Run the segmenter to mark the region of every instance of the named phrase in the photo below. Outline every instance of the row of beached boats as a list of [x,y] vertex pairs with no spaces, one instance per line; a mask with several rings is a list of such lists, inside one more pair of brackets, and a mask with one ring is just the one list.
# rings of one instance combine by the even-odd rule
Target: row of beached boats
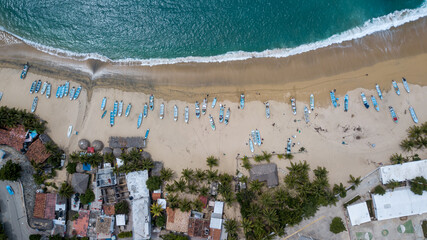
[[254,151],[254,146],[259,145],[257,146],[261,146],[262,142],[262,139],[260,135],[260,132],[257,128],[256,130],[252,130],[250,135],[249,142],[250,151],[253,153]]
[[[79,96],[82,89],[81,85],[77,88],[73,87],[70,89],[70,84],[68,81],[63,85],[58,86],[56,93],[56,98],[62,98],[68,96],[70,100],[76,100]],[[46,98],[50,98],[51,94],[52,84],[46,81],[43,84],[41,80],[35,80],[32,84],[30,88],[30,94],[39,93],[39,91],[41,95],[46,95]]]

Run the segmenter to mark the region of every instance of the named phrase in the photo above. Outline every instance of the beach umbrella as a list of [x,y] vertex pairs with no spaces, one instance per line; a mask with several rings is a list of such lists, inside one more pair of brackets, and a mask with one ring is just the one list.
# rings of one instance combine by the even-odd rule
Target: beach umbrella
[[119,148],[114,148],[113,151],[113,155],[116,157],[120,157],[122,153],[122,150]]
[[102,152],[104,155],[107,154],[112,154],[113,153],[113,149],[109,147],[104,147],[102,151]]
[[100,140],[94,140],[92,143],[92,147],[94,147],[94,150],[98,152],[99,151],[101,151],[104,147],[103,141],[102,143]]
[[90,146],[90,142],[89,141],[85,139],[81,139],[80,141],[79,139],[78,145],[81,150],[88,150],[86,149]]

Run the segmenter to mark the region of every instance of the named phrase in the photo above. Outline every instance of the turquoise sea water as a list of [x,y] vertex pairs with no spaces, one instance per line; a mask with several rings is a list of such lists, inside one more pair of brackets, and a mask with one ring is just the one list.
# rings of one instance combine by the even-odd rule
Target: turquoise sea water
[[88,56],[99,59],[121,61],[140,60],[144,64],[169,63],[191,61],[209,62],[267,56],[282,57],[313,49],[334,43],[359,37],[379,30],[383,30],[427,15],[424,0],[267,0],[175,0],[38,0],[0,0],[0,29],[7,31],[46,52],[71,56]]

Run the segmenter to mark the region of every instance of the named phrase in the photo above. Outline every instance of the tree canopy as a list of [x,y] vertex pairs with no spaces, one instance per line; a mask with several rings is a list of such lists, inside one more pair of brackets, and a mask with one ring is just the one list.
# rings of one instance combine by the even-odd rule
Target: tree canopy
[[95,195],[93,191],[89,188],[88,187],[85,193],[81,195],[80,200],[83,205],[88,204],[94,201],[95,199]]
[[17,163],[15,163],[10,160],[8,160],[4,166],[0,169],[0,180],[3,180],[16,181],[20,178],[21,166]]
[[346,228],[343,221],[340,217],[334,217],[330,225],[330,231],[333,233],[337,234],[341,232],[346,231]]

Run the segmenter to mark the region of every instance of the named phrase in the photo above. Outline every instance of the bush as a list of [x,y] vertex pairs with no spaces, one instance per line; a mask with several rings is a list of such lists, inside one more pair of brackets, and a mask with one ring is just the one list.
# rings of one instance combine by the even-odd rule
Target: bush
[[340,217],[334,217],[330,225],[330,231],[333,233],[337,234],[341,232],[346,231],[345,225]]
[[162,216],[157,217],[155,221],[157,227],[161,228],[165,227],[166,223],[166,219],[164,215],[160,215]]
[[0,169],[0,180],[5,180],[16,181],[19,179],[20,175],[21,167],[19,164],[15,163],[10,160],[8,160],[4,166]]
[[115,204],[115,213],[118,214],[128,214],[129,212],[129,205],[127,201],[124,200],[120,202]]
[[71,162],[69,162],[66,167],[66,169],[69,174],[73,174],[77,172],[76,171],[77,163]]
[[80,200],[83,205],[88,204],[94,201],[95,200],[95,196],[94,192],[90,189],[88,188],[85,193],[81,195]]
[[346,207],[359,200],[360,199],[362,198],[358,195],[352,199],[344,204],[343,206],[346,208]]
[[383,195],[387,192],[386,191],[381,185],[377,185],[373,190],[373,192],[374,194]]
[[421,195],[423,194],[423,191],[427,191],[427,181],[424,177],[420,176],[421,177],[417,177],[411,180],[411,190],[414,194]]
[[126,232],[121,232],[118,234],[118,238],[128,238],[132,237],[132,232],[130,231]]
[[163,235],[160,237],[164,240],[189,240],[190,238],[188,236],[176,234],[174,233],[168,233],[170,234]]
[[161,178],[158,176],[152,176],[150,177],[149,177],[146,183],[147,184],[147,188],[151,191],[153,191],[161,188],[162,182]]
[[29,240],[40,240],[42,236],[39,234],[33,234],[29,236]]
[[77,213],[73,215],[72,218],[73,221],[78,219],[79,217],[79,213]]

